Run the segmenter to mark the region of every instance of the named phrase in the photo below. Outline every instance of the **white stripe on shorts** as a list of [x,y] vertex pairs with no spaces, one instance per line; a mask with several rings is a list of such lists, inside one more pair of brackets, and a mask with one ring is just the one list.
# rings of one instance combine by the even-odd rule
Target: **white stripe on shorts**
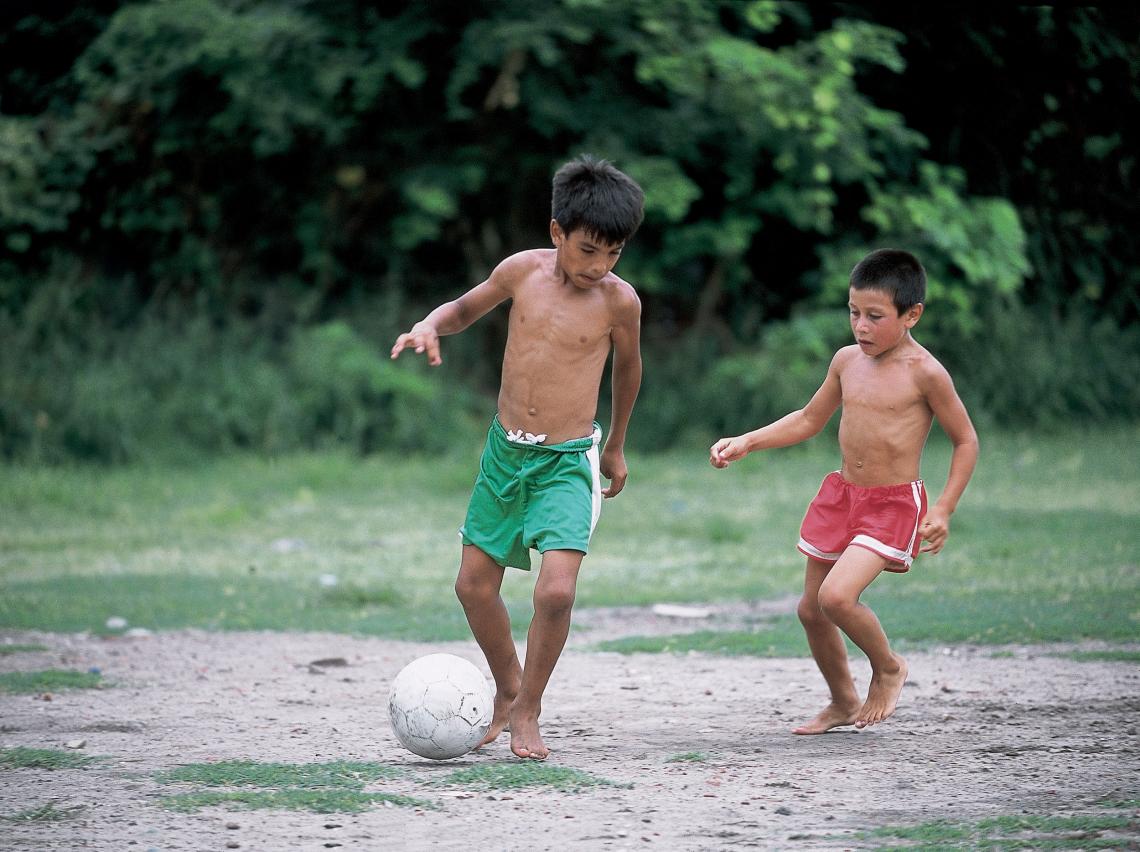
[[590,531],[591,538],[601,514],[603,498],[601,492],[600,456],[599,447],[601,436],[601,430],[596,428],[592,436],[593,443],[590,449],[585,453],[590,465],[592,474],[592,509]]

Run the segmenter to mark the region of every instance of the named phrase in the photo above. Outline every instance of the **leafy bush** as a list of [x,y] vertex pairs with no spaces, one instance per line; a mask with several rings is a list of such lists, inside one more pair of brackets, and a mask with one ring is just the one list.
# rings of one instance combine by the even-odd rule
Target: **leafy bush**
[[977,414],[1001,426],[1053,429],[1078,423],[1107,422],[1135,422],[1140,416],[1140,326],[1120,327],[1110,318],[1075,309],[1066,316],[1013,303],[998,303],[991,306],[979,334],[963,339],[948,337],[942,342],[941,356],[954,375],[961,395]]
[[[0,457],[52,463],[78,459],[117,463],[158,455],[244,450],[271,453],[336,444],[363,454],[383,449],[440,451],[458,438],[476,434],[476,406],[470,393],[450,387],[448,374],[428,378],[423,364],[393,366],[378,342],[367,340],[343,320],[273,329],[252,320],[219,323],[202,314],[185,321],[150,313],[119,331],[96,312],[47,291],[67,286],[46,284],[37,310],[17,317],[0,315]],[[43,327],[70,327],[69,335],[43,335]]]
[[[1111,319],[1076,310],[1064,317],[1022,306],[1015,301],[993,302],[971,335],[954,334],[920,322],[914,336],[946,365],[975,422],[1001,427],[1051,429],[1082,423],[1135,422],[1140,416],[1140,327],[1119,328]],[[660,449],[681,444],[708,443],[718,436],[737,434],[767,423],[805,405],[823,380],[833,352],[851,340],[842,310],[805,315],[766,326],[758,345],[717,359],[708,340],[685,339],[668,348],[646,353],[646,378],[630,437],[641,449]]]

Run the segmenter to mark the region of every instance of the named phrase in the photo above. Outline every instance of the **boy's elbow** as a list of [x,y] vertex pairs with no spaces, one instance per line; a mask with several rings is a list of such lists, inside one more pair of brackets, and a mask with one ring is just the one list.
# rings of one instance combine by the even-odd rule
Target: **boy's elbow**
[[800,424],[805,438],[813,437],[819,434],[823,429],[828,420],[819,417],[805,411],[801,411]]

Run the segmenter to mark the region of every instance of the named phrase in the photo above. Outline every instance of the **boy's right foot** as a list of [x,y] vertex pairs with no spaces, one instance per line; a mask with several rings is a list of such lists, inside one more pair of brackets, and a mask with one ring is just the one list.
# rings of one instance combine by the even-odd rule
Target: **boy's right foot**
[[551,751],[544,744],[539,728],[537,715],[523,714],[515,711],[510,718],[511,744],[512,751],[517,757],[539,760],[545,760]]
[[849,705],[839,705],[834,702],[831,703],[813,719],[805,724],[793,729],[792,733],[799,735],[811,735],[824,733],[834,728],[854,724],[858,717],[862,705],[857,701]]

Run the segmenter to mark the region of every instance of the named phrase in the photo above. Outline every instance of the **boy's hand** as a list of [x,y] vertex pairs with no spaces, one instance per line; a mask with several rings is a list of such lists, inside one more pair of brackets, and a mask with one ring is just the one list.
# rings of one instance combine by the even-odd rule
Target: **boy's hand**
[[742,438],[738,437],[720,439],[710,447],[710,462],[715,468],[722,469],[727,467],[729,463],[740,459],[747,455],[748,451]]
[[611,451],[608,447],[603,450],[600,459],[600,472],[602,476],[610,480],[610,485],[602,490],[603,497],[610,498],[621,492],[628,478],[628,469],[623,452],[619,450]]
[[429,365],[438,366],[442,361],[440,350],[438,333],[434,327],[423,322],[415,323],[410,332],[399,335],[391,351],[391,358],[395,359],[406,348],[414,348],[415,352],[422,353],[426,352]]
[[920,552],[935,554],[943,549],[949,534],[949,515],[936,506],[929,509],[919,526],[919,534],[926,543],[920,548]]

